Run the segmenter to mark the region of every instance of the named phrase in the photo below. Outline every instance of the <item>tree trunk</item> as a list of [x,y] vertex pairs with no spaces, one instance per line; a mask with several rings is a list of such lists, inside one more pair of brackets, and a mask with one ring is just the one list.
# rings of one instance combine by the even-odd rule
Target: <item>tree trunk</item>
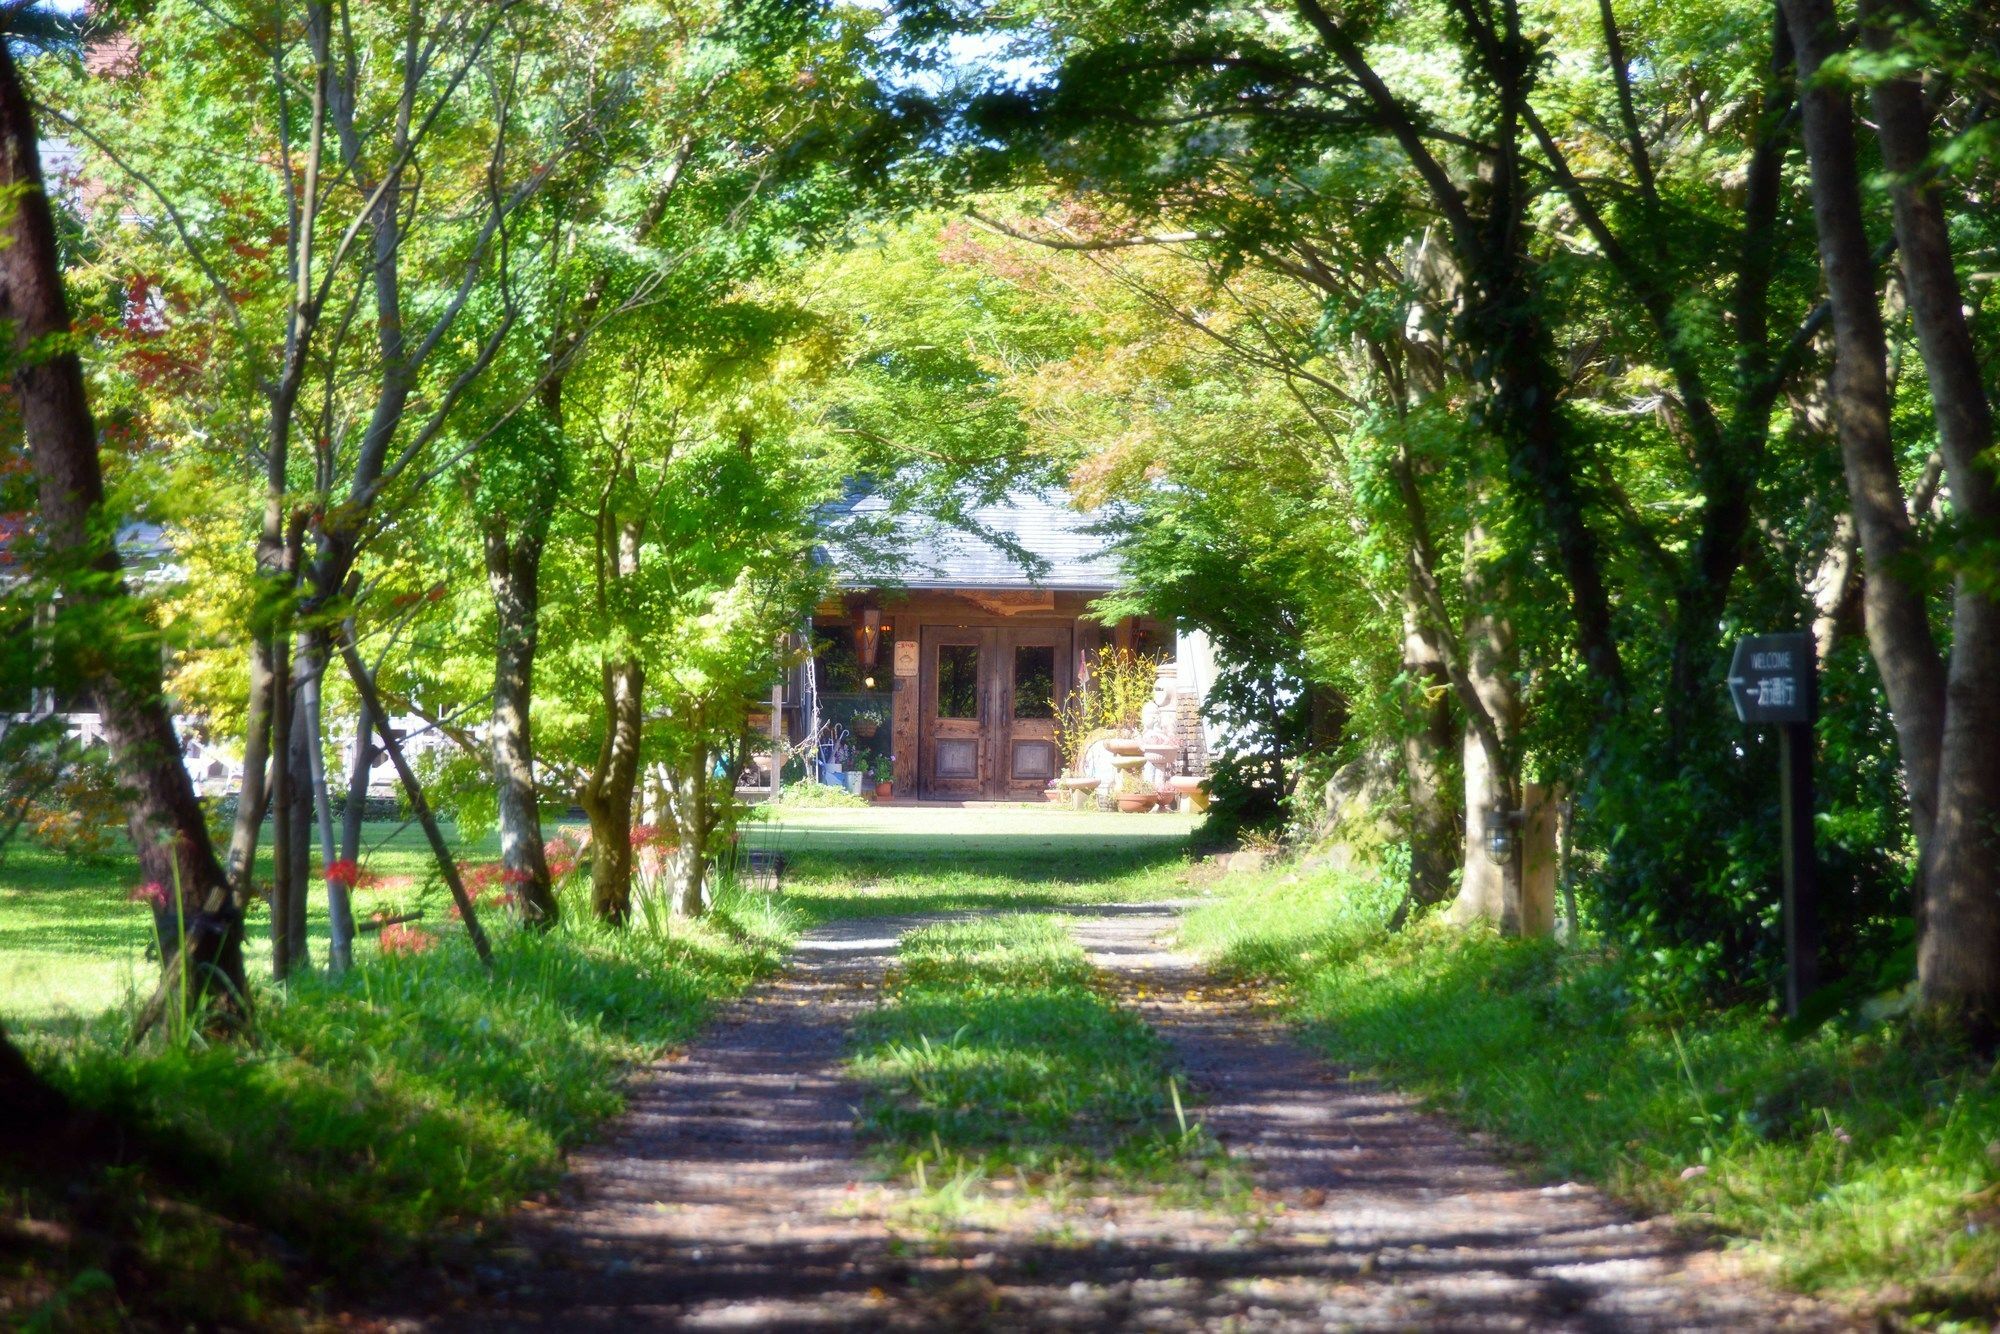
[[489,520],[484,535],[485,561],[497,619],[491,745],[501,842],[502,866],[521,903],[524,923],[539,930],[555,925],[558,915],[541,829],[538,793],[534,776],[531,719],[534,665],[539,629],[539,568],[548,521],[546,515],[524,517],[522,530],[510,542],[505,517]]
[[[113,532],[102,511],[104,491],[97,439],[79,359],[69,348],[70,325],[51,208],[44,190],[33,113],[6,44],[0,42],[0,187],[14,199],[0,251],[0,315],[12,323],[18,364],[13,384],[36,477],[44,557],[63,589],[62,614],[75,626],[91,620],[94,644],[75,656],[80,678],[90,684],[129,800],[128,827],[144,877],[189,905],[186,938],[165,943],[165,981],[142,1017],[142,1030],[169,1004],[176,979],[187,974],[205,989],[219,978],[227,1003],[247,1012],[250,997],[242,965],[242,909],[218,862],[166,701],[157,646],[150,636],[128,634],[143,618],[125,586]],[[192,967],[182,971],[174,962],[182,952]]]
[[[1921,866],[1924,896],[1919,946],[1920,987],[1925,1001],[1991,1021],[2000,1020],[2000,898],[1992,877],[2000,862],[2000,605],[1976,572],[1961,571],[1957,578],[1932,835]],[[1973,535],[2000,532],[2000,491],[1985,456],[1994,443],[1994,418],[1968,322],[1941,199],[1929,172],[1930,118],[1922,88],[1914,78],[1883,79],[1872,89],[1875,118],[1885,166],[1893,179],[1896,244],[1931,397],[1955,517]],[[1864,37],[1878,53],[1894,46],[1893,20],[1914,18],[1907,0],[1863,0]]]
[[322,873],[326,884],[329,924],[328,969],[336,975],[351,966],[354,931],[350,882],[333,874],[333,869],[340,858],[333,829],[329,787],[325,765],[325,742],[320,696],[327,661],[323,641],[316,636],[302,637],[301,650],[307,664],[300,694],[314,811],[321,845]]
[[1781,0],[1798,71],[1803,137],[1811,170],[1811,195],[1822,267],[1832,311],[1835,348],[1832,401],[1853,516],[1864,560],[1864,615],[1869,641],[1888,698],[1902,757],[1912,821],[1921,848],[1929,848],[1935,817],[1945,701],[1945,671],[1928,619],[1924,589],[1914,581],[1921,566],[1891,441],[1885,337],[1876,287],[1875,263],[1865,228],[1852,111],[1847,91],[1819,80],[1820,65],[1834,51],[1838,35],[1830,0]]
[[644,670],[636,659],[626,658],[604,664],[601,694],[605,717],[598,758],[581,792],[580,801],[589,819],[592,833],[592,904],[595,915],[608,923],[623,924],[630,918],[633,860],[631,833],[641,734]]
[[312,967],[307,936],[308,909],[311,893],[311,855],[313,835],[314,791],[311,756],[312,740],[303,703],[310,661],[299,653],[305,646],[295,648],[294,662],[298,664],[299,678],[293,691],[292,720],[289,753],[289,803],[285,817],[289,825],[289,867],[286,912],[287,951],[293,970],[308,970]]
[[1469,729],[1464,749],[1465,833],[1460,891],[1450,911],[1454,922],[1489,921],[1510,936],[1521,930],[1521,857],[1518,837],[1513,840],[1513,856],[1495,862],[1487,848],[1489,818],[1494,811],[1512,813],[1521,808],[1521,788],[1513,760],[1522,711],[1517,684],[1518,652],[1510,625],[1489,608],[1501,604],[1497,592],[1484,586],[1487,576],[1475,549],[1485,541],[1485,534],[1476,526],[1467,533],[1468,590],[1475,611],[1468,619],[1465,635],[1468,677],[1489,720],[1496,745]]
[[1410,870],[1407,896],[1411,907],[1427,907],[1451,898],[1453,873],[1458,865],[1458,827],[1449,790],[1450,752],[1459,742],[1459,731],[1452,714],[1451,689],[1440,647],[1423,613],[1420,595],[1413,589],[1405,589],[1403,669],[1416,692],[1402,742],[1409,803]]
[[268,894],[272,979],[283,982],[292,972],[292,936],[288,925],[294,888],[291,851],[293,843],[292,800],[293,795],[292,696],[289,665],[289,638],[281,629],[272,635],[275,672],[273,698],[271,771],[272,864]]
[[[676,877],[676,907],[681,916],[698,917],[707,910],[708,877],[712,864],[713,807],[710,794],[710,768],[714,758],[705,745],[697,744],[689,773],[674,778],[669,809],[677,829],[679,845],[674,861]],[[699,717],[694,722],[699,730]]]
[[356,737],[351,751],[346,808],[343,815],[338,859],[351,864],[358,864],[361,838],[370,786],[370,777],[375,756],[372,719],[365,701],[357,701]]

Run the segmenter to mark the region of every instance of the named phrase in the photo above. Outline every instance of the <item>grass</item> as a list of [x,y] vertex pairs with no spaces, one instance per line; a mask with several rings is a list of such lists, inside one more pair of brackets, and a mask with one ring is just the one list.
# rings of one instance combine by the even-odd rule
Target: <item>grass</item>
[[1015,911],[1075,904],[1160,899],[1181,893],[1193,819],[1177,816],[1074,813],[1042,806],[972,808],[901,806],[793,811],[781,807],[744,831],[746,847],[775,849],[785,856],[787,897],[811,922],[871,915],[990,910]]
[[[281,989],[268,984],[267,916],[252,908],[249,968],[259,987],[256,1043],[210,1047],[196,1039],[125,1051],[131,1003],[154,979],[149,913],[127,898],[137,873],[128,862],[76,863],[21,845],[0,868],[0,1017],[58,1085],[120,1126],[122,1160],[78,1192],[19,1163],[0,1168],[0,1324],[66,1328],[302,1325],[369,1282],[394,1281],[413,1262],[468,1251],[508,1209],[556,1180],[564,1153],[620,1109],[620,1069],[695,1034],[715,1005],[776,966],[798,926],[839,916],[1150,897],[1172,891],[1184,856],[1187,821],[1024,811],[843,807],[778,813],[745,833],[749,847],[778,847],[791,862],[783,899],[731,898],[706,922],[612,933],[590,924],[581,903],[566,903],[565,927],[544,938],[496,925],[496,975],[487,979],[452,922],[417,830],[371,824],[365,866],[391,884],[361,893],[359,911],[422,909],[430,949],[385,956],[376,937],[363,937],[357,969],[341,979],[302,975]],[[1086,1013],[1134,1042],[1147,1036],[1085,990]],[[324,960],[324,903],[312,906],[313,957]],[[1141,1104],[1157,1122],[1168,1094],[1162,1081]],[[492,841],[457,844],[467,859],[497,856]]]
[[[82,861],[17,840],[0,865],[0,1015],[11,1029],[44,1026],[93,1017],[155,983],[158,965],[147,955],[154,943],[151,915],[128,897],[137,880],[136,865],[126,856],[98,861]],[[373,822],[365,828],[363,865],[394,887],[357,892],[357,913],[425,906],[433,926],[442,920],[445,899],[440,891],[423,904],[417,891],[436,865],[420,830],[413,826]],[[253,976],[269,972],[268,914],[260,902],[250,906],[246,963]],[[328,929],[324,896],[315,891],[309,907],[308,928],[313,958],[324,962]],[[497,836],[474,842],[453,837],[454,846],[467,858],[497,858]],[[260,879],[269,877],[269,827],[260,846]],[[320,867],[316,855],[311,863],[316,878]]]
[[1187,916],[1183,938],[1227,973],[1279,981],[1288,1010],[1320,1050],[1341,1061],[1377,1069],[1468,1121],[1531,1149],[1556,1176],[1594,1180],[1634,1204],[1734,1238],[1745,1255],[1794,1287],[1876,1305],[1925,1328],[1967,1319],[1986,1329],[2000,1310],[2000,1087],[1992,1069],[1920,1028],[1826,1029],[1793,1041],[1766,1015],[1741,1012],[1672,1017],[1645,1011],[1624,986],[1617,959],[1602,949],[1567,949],[1553,942],[1511,942],[1426,921],[1395,937],[1380,931],[1394,900],[1382,888],[1342,876],[1275,873],[1226,880],[1221,897]]
[[1205,1176],[1221,1151],[1185,1114],[1166,1045],[1145,1023],[1102,993],[1086,956],[1056,916],[1009,913],[919,929],[903,939],[887,1002],[858,1025],[852,1067],[875,1090],[863,1112],[863,1126],[891,1171],[943,1196],[954,1213],[978,1199],[983,1182],[998,1181],[1060,1195],[1079,1185],[1161,1183]]
[[[0,1324],[35,1309],[47,1328],[296,1324],[333,1297],[401,1273],[406,1265],[475,1242],[512,1207],[557,1180],[565,1152],[621,1108],[620,1069],[693,1036],[716,1005],[780,962],[796,923],[774,900],[728,897],[706,921],[614,932],[591,923],[582,902],[566,903],[565,926],[545,937],[493,922],[496,969],[490,978],[433,904],[434,945],[398,954],[363,945],[358,967],[338,979],[316,974],[259,991],[255,1042],[212,1046],[195,1039],[126,1051],[124,1012],[10,1023],[39,1066],[81,1106],[107,1115],[129,1144],[124,1163],[100,1174],[81,1195],[39,1179],[29,1164],[0,1173],[0,1216],[37,1223],[7,1239],[25,1244],[21,1260],[0,1262]],[[49,887],[83,923],[61,944],[80,959],[91,949],[132,950],[131,929],[111,913],[145,919],[119,889],[78,883]],[[19,934],[39,924],[12,903],[0,904],[0,930]]]

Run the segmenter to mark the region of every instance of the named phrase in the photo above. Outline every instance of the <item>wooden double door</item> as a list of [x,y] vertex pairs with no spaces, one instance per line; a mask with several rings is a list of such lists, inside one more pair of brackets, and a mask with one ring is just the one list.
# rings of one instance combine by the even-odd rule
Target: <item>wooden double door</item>
[[1070,691],[1074,664],[1074,625],[930,626],[921,629],[918,780],[924,797],[997,800],[1037,796],[1060,772],[1055,726],[1055,707]]

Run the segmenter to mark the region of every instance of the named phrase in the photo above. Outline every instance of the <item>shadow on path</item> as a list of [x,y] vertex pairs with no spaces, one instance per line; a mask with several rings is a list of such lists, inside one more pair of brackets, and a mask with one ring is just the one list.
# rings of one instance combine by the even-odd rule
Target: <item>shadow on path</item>
[[1102,1329],[1719,1331],[1846,1328],[1834,1313],[1735,1278],[1715,1254],[1685,1246],[1662,1224],[1635,1221],[1585,1187],[1536,1188],[1404,1097],[1334,1072],[1245,1005],[1216,1000],[1196,964],[1156,943],[1173,923],[1170,905],[1100,906],[1075,913],[1074,935],[1131,1003],[1172,1045],[1202,1103],[1194,1115],[1254,1169],[1259,1187],[1247,1213],[1174,1207],[1140,1194],[1097,1194],[1060,1208],[1039,1199],[994,1212],[992,1221],[926,1236],[897,1221],[910,1193],[872,1179],[853,1129],[863,1090],[842,1073],[848,1026],[873,1002],[902,932],[942,916],[838,921],[802,939],[791,971],[732,1006],[689,1055],[642,1070],[629,1087],[630,1111],[615,1137],[578,1155],[564,1201],[520,1216],[506,1263],[483,1271],[480,1295],[422,1325],[466,1329]]

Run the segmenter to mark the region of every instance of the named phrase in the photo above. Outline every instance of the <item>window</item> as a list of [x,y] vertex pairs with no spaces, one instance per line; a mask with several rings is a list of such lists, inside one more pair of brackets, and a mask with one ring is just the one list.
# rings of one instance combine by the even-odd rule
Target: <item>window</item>
[[1055,647],[1048,645],[1020,645],[1014,649],[1014,687],[1013,714],[1016,719],[1048,719],[1054,717],[1055,669]]
[[939,646],[937,672],[937,717],[952,719],[977,719],[979,715],[978,699],[979,649],[977,645],[948,644]]

